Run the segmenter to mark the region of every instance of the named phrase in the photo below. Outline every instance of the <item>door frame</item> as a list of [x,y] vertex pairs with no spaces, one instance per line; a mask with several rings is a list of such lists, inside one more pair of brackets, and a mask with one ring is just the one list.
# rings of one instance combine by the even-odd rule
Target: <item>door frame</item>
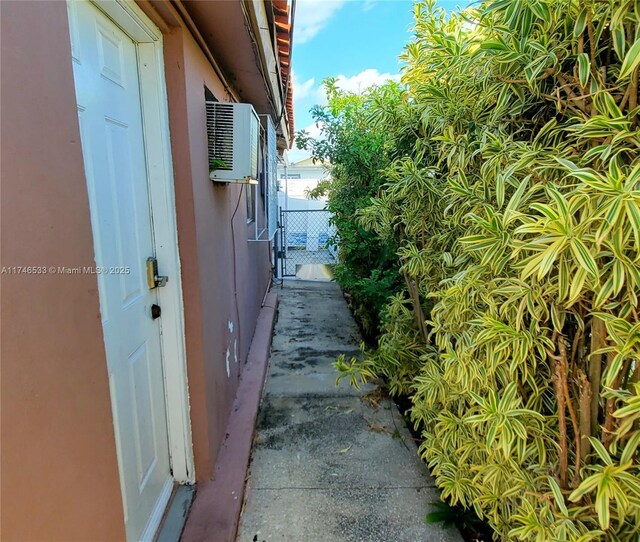
[[195,484],[195,472],[190,417],[181,272],[178,243],[175,196],[163,51],[163,37],[161,31],[132,0],[90,0],[94,5],[104,13],[135,42],[137,52],[145,158],[149,188],[152,228],[160,275],[167,275],[169,279],[165,287],[158,290],[159,302],[163,308],[161,322],[161,344],[171,471],[174,481],[183,484]]

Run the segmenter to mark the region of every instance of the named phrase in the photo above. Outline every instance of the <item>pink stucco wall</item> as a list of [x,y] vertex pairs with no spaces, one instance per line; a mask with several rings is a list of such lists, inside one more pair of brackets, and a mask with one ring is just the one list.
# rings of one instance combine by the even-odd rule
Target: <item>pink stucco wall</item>
[[[209,181],[207,150],[205,104],[205,86],[221,101],[227,100],[223,87],[204,55],[189,33],[176,27],[165,39],[165,63],[167,75],[170,118],[174,163],[179,242],[182,262],[190,388],[197,479],[206,479],[210,477],[217,452],[224,436],[241,366],[246,358],[262,300],[270,281],[269,243],[248,241],[253,232],[253,225],[247,225],[245,194],[242,186]],[[230,351],[230,376],[226,376],[226,349]],[[231,224],[236,205],[237,209],[233,223],[233,236]],[[237,363],[234,353],[234,344],[237,349]]]
[[[94,275],[3,275],[2,279],[1,328],[2,497],[1,540],[121,540],[125,536],[96,279]],[[205,56],[171,12],[169,3],[144,3],[144,9],[157,20],[164,33],[166,72],[183,292],[191,416],[197,479],[210,479],[237,388],[238,377],[248,351],[263,296],[270,283],[269,244],[247,242],[253,227],[247,225],[244,197],[241,186],[215,185],[208,180],[204,107],[204,85],[222,100],[227,99]],[[76,108],[65,2],[0,2],[1,24],[1,130],[2,266],[92,266],[93,246]],[[235,244],[232,240],[231,216],[240,200],[234,222]],[[226,368],[227,348],[230,352],[229,377]]]
[[[95,275],[2,274],[1,278],[1,457],[2,520],[0,537],[3,541],[48,540],[119,540],[125,536],[105,357]],[[1,266],[90,266],[94,264],[91,226],[78,126],[65,2],[22,2],[4,1],[0,3],[1,67]]]

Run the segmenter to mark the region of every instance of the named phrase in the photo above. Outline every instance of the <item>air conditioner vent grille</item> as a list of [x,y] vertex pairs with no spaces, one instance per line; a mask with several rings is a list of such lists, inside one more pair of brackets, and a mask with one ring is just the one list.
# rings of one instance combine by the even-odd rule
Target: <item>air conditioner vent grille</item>
[[209,165],[211,169],[231,171],[234,167],[234,109],[232,104],[228,104],[215,102],[206,102]]
[[259,125],[260,121],[251,104],[239,103],[226,103],[211,101],[206,101],[206,117],[209,167],[209,179],[215,182],[225,182],[249,184],[258,184]]

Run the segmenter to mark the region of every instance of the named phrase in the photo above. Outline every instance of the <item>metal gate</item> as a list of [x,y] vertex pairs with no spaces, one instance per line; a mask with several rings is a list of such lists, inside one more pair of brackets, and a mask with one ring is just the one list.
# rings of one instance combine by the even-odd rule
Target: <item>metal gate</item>
[[279,252],[281,276],[286,277],[296,276],[302,265],[317,264],[331,264],[336,262],[335,251],[329,240],[334,236],[335,228],[330,222],[331,212],[324,210],[281,210],[280,217],[280,248]]

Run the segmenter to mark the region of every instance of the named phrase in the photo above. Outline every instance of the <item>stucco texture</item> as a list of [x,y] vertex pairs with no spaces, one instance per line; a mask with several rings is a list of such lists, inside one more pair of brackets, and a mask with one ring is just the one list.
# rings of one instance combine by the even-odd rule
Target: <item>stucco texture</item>
[[[2,528],[0,539],[8,541],[47,540],[123,540],[124,524],[96,279],[95,275],[47,274],[2,274],[1,333]],[[1,182],[2,207],[1,226],[1,266],[72,267],[94,265],[92,235],[76,108],[66,7],[64,2],[36,2],[4,1],[0,4],[2,147]]]
[[182,266],[191,415],[197,480],[205,480],[211,478],[218,450],[224,438],[241,368],[246,359],[263,297],[270,283],[269,243],[249,241],[254,231],[254,225],[247,223],[245,188],[239,185],[209,181],[205,102],[205,86],[221,101],[228,100],[223,87],[203,53],[186,30],[177,27],[165,40],[165,57],[175,183],[179,243]]
[[[0,539],[10,541],[47,540],[124,540],[125,532],[96,275],[2,274],[1,332],[2,496]],[[197,480],[210,480],[219,448],[224,439],[242,367],[245,362],[264,294],[270,283],[269,243],[249,241],[254,226],[247,224],[243,187],[214,184],[208,178],[204,86],[223,101],[228,99],[209,62],[167,3],[140,3],[164,33],[165,63],[183,295],[191,422]],[[66,2],[8,0],[0,2],[1,18],[2,199],[1,266],[81,267],[94,265],[92,234],[75,99]]]

